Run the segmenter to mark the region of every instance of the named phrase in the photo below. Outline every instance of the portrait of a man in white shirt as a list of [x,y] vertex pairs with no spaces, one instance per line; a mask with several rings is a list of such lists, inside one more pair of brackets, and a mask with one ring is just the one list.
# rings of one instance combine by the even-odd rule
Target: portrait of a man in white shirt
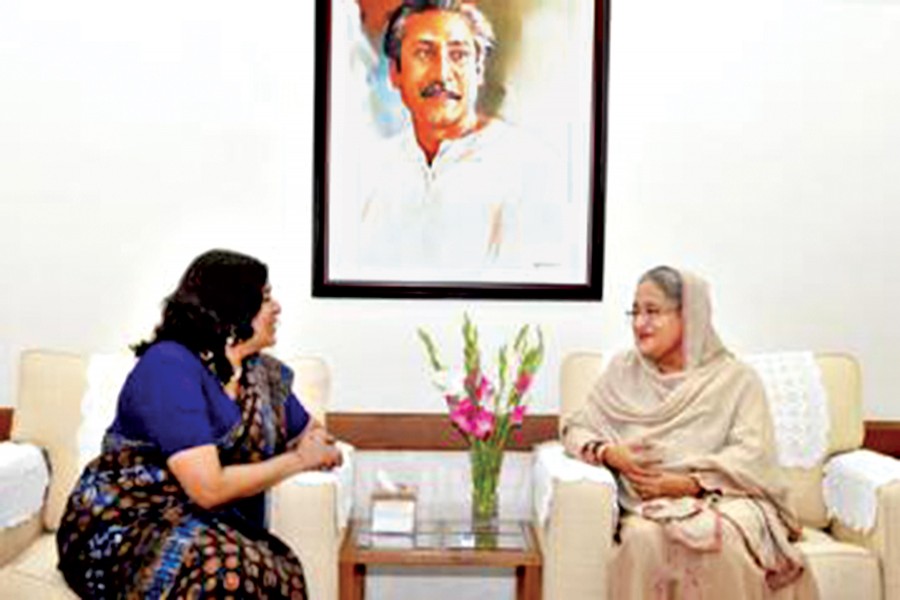
[[[558,127],[541,130],[486,111],[481,96],[492,54],[502,46],[488,17],[474,2],[462,0],[402,0],[387,16],[378,50],[383,74],[382,98],[392,94],[399,98],[396,122],[388,135],[354,136],[351,143],[361,154],[357,169],[336,186],[347,191],[341,214],[346,228],[332,228],[335,239],[343,235],[350,252],[342,254],[351,271],[382,280],[400,272],[405,278],[428,281],[435,277],[456,281],[563,281],[577,271],[579,252],[583,252],[585,231],[572,231],[572,223],[585,225],[585,197],[578,207],[572,200],[572,166],[567,163],[567,131]],[[560,123],[568,116],[551,109],[545,118]]]

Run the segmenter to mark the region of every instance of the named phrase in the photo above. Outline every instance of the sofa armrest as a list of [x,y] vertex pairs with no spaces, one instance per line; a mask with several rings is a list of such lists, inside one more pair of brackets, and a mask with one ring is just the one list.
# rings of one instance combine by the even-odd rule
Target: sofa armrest
[[24,522],[40,511],[43,506],[49,481],[49,470],[42,450],[37,446],[27,443],[1,442],[0,447],[0,529],[15,526]]
[[835,518],[848,527],[865,533],[875,526],[878,507],[878,493],[879,489],[893,482],[900,482],[900,460],[868,450],[857,450],[833,456],[824,466],[823,495],[829,516]]
[[607,587],[607,566],[617,519],[616,482],[608,469],[591,466],[566,456],[562,447],[557,441],[536,447],[533,473],[535,526],[544,558],[543,597],[548,600],[605,599]]
[[878,556],[884,580],[884,599],[889,600],[900,600],[900,460],[866,450],[860,450],[839,455],[828,462],[825,467],[824,496],[830,513],[835,519],[832,526],[833,536],[841,541],[853,543],[868,548]]
[[0,567],[19,554],[34,541],[41,532],[39,515],[43,506],[49,481],[49,472],[43,453],[37,446],[22,443],[2,442],[0,446]]
[[304,472],[286,480],[273,488],[270,494],[269,514],[271,530],[296,552],[304,567],[310,600],[336,600],[338,592],[338,553],[347,521],[352,511],[354,471],[354,448],[338,441],[338,446],[343,456],[343,464],[339,468],[329,472]]

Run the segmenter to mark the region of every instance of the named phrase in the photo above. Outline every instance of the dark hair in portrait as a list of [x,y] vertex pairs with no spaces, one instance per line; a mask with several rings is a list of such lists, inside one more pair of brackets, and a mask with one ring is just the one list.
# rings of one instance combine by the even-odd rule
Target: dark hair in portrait
[[264,288],[268,280],[268,270],[265,264],[250,256],[228,250],[214,249],[206,252],[195,258],[182,277],[175,291],[164,300],[161,321],[150,340],[140,342],[134,346],[135,355],[142,356],[154,343],[165,340],[178,342],[197,354],[222,382],[228,381],[234,371],[225,354],[225,344],[249,339],[253,334],[252,321],[262,306]]
[[398,70],[401,70],[401,48],[405,30],[406,21],[410,15],[435,10],[440,10],[459,13],[466,19],[473,32],[479,65],[483,66],[485,60],[496,44],[494,33],[490,23],[483,13],[470,1],[460,0],[404,0],[400,6],[390,15],[385,31],[383,41],[383,50]]

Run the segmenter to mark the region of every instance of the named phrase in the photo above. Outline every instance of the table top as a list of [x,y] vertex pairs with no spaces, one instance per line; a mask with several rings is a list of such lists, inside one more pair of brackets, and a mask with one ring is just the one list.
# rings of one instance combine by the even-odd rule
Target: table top
[[408,534],[391,534],[372,532],[370,520],[358,519],[350,522],[341,550],[341,562],[359,564],[378,564],[434,566],[467,566],[508,567],[541,565],[541,559],[531,522],[524,520],[503,520],[488,526],[474,526],[470,520],[430,520],[417,522],[415,532]]

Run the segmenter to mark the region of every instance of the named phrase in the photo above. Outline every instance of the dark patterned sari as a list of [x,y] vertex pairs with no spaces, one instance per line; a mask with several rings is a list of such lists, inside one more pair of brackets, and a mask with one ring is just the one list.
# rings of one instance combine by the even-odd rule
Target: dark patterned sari
[[[57,537],[60,560],[59,567],[71,588],[84,598],[229,598],[307,598],[303,568],[291,550],[263,527],[265,500],[263,494],[207,511],[192,502],[167,467],[165,456],[151,443],[128,439],[111,428],[103,441],[102,454],[87,466],[70,498]],[[259,462],[286,450],[288,431],[284,408],[289,399],[292,373],[277,360],[264,356],[251,360],[246,369],[243,390],[237,402],[243,417],[216,443],[222,465]]]

